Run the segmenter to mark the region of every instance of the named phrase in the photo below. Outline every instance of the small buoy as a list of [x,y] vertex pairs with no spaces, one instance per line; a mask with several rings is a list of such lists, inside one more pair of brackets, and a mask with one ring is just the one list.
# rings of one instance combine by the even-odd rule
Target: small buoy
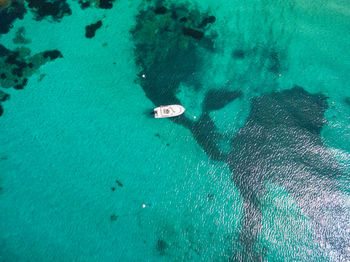
[[145,78],[146,77],[144,73],[142,76],[142,78]]
[[143,203],[142,208],[145,208],[147,206],[144,204]]
[[196,116],[193,116],[194,119],[196,119]]
[[334,101],[330,102],[333,104],[334,104]]
[[281,74],[277,75],[280,77],[283,75]]

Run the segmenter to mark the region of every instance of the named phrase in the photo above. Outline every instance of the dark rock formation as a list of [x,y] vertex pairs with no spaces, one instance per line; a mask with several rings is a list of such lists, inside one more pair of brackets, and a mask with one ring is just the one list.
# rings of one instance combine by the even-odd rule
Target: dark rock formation
[[[50,50],[36,54],[37,55],[30,56],[30,50],[26,48],[20,48],[13,51],[8,49],[0,44],[0,87],[6,88],[23,89],[27,85],[29,77],[36,72],[39,67],[47,62],[63,57],[61,53],[57,50]],[[0,102],[7,100],[9,96],[0,92]],[[0,104],[1,109],[1,113],[4,112]]]
[[209,24],[214,23],[216,21],[216,17],[214,16],[211,16],[204,18],[202,22],[201,22],[199,26],[200,28],[205,27]]
[[234,50],[232,54],[234,58],[238,59],[242,59],[245,58],[245,54],[244,50],[240,49],[235,49],[237,50]]
[[9,32],[13,25],[13,22],[17,19],[23,19],[25,13],[27,12],[24,5],[24,2],[19,0],[20,1],[12,1],[11,5],[9,7],[2,9],[0,9],[0,34],[5,34]]
[[72,12],[69,6],[66,1],[67,0],[26,0],[28,4],[28,6],[35,15],[35,19],[37,20],[41,20],[47,17],[51,17],[53,20],[58,21],[66,15],[70,15],[73,13]]
[[103,9],[111,9],[113,6],[113,2],[116,0],[99,0],[99,7]]
[[97,21],[97,22],[87,26],[86,26],[85,30],[86,28],[85,36],[88,38],[93,38],[95,35],[96,30],[100,28],[102,25],[102,21],[101,20]]
[[116,180],[116,182],[119,187],[123,187],[123,184],[118,180]]
[[154,14],[165,14],[167,11],[166,7],[162,6],[158,7],[157,7],[154,12],[156,13]]
[[182,30],[184,35],[194,37],[192,38],[197,39],[199,40],[203,38],[204,37],[204,33],[201,31],[195,29],[184,27]]
[[156,247],[157,251],[162,255],[164,255],[166,250],[167,250],[168,246],[170,246],[166,243],[167,242],[161,239],[160,238],[157,242]]
[[63,58],[63,56],[60,51],[56,50],[52,50],[50,51],[46,51],[43,53],[43,57],[45,58],[49,58],[50,60],[54,60],[58,58]]
[[113,222],[117,220],[117,219],[120,217],[114,214],[110,216],[110,220]]
[[79,0],[78,2],[81,8],[81,9],[85,9],[91,6],[91,4],[90,0],[84,0],[86,1],[82,0]]

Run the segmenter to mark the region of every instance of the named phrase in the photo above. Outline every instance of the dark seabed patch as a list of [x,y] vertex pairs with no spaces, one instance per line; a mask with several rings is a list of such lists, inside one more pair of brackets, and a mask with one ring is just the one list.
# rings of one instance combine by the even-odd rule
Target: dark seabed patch
[[113,2],[116,0],[99,0],[99,2],[98,6],[103,9],[111,9],[113,6]]
[[121,183],[117,178],[116,182],[119,187],[123,187],[122,181]]
[[165,255],[165,253],[169,246],[166,241],[162,240],[164,239],[160,239],[157,241],[156,248],[160,255]]
[[203,102],[203,111],[207,112],[208,111],[218,110],[224,107],[228,104],[233,101],[237,98],[241,97],[242,93],[239,91],[231,91],[223,89],[212,89],[207,92],[207,93]]
[[113,222],[118,221],[116,220],[120,217],[117,215],[113,214],[110,216],[110,220]]
[[39,21],[47,17],[51,17],[54,21],[58,21],[64,17],[65,15],[69,15],[73,14],[66,0],[25,0],[28,4],[28,6],[34,14],[35,15],[35,19]]
[[26,39],[25,36],[25,29],[23,26],[19,28],[16,32],[16,34],[13,40],[13,43],[18,44],[27,44],[31,42],[31,40],[30,39]]
[[98,30],[102,25],[102,21],[100,20],[95,23],[89,25],[85,27],[85,34],[86,38],[93,38],[95,35],[96,30]]
[[[47,62],[52,61],[58,58],[63,58],[62,54],[57,50],[50,50],[38,53],[32,56],[30,54],[30,49],[23,47],[17,49],[13,51],[8,49],[4,46],[0,44],[0,87],[7,88],[22,89],[26,86],[29,77],[36,73],[41,66]],[[9,97],[1,90],[1,101],[9,100]],[[0,115],[4,112],[0,103]]]
[[344,101],[345,101],[346,104],[350,106],[350,97],[346,97]]
[[[259,259],[261,255],[257,253],[255,244],[261,231],[261,208],[258,200],[263,198],[266,191],[265,187],[266,181],[278,184],[287,190],[297,203],[299,207],[310,219],[315,229],[315,241],[321,245],[327,243],[329,249],[336,253],[339,259],[349,258],[350,253],[346,249],[350,242],[350,236],[345,234],[350,228],[348,222],[350,218],[344,199],[345,195],[341,192],[338,180],[346,175],[329,151],[324,145],[321,139],[320,134],[324,121],[324,114],[328,106],[326,97],[318,94],[314,95],[310,94],[300,87],[281,92],[277,92],[253,99],[251,103],[251,111],[245,126],[240,130],[232,142],[232,148],[227,160],[233,174],[232,179],[239,190],[244,200],[244,217],[242,222],[241,245],[243,249],[238,257],[243,258],[249,253],[254,259]],[[323,221],[322,226],[318,221]]]
[[9,32],[9,31],[13,26],[13,22],[17,19],[23,19],[24,15],[27,11],[24,5],[24,1],[12,1],[9,6],[5,7],[7,8],[0,9],[0,34],[5,34]]
[[[215,38],[209,26],[193,37],[188,36],[183,33],[184,28],[191,28],[199,31],[199,26],[206,17],[211,17],[206,13],[200,13],[196,10],[189,9],[184,5],[150,5],[147,10],[142,10],[136,18],[137,22],[135,28],[131,31],[136,47],[135,53],[136,59],[136,63],[141,67],[141,72],[139,73],[141,85],[149,99],[156,105],[179,103],[175,94],[181,82],[186,83],[198,89],[201,85],[197,78],[192,72],[199,71],[205,59],[202,55],[203,50],[212,50]],[[146,78],[140,78],[143,74]],[[186,17],[186,21],[182,20]]]
[[84,0],[86,1],[80,0],[78,2],[81,8],[81,9],[85,9],[91,6],[91,1],[89,0]]
[[246,55],[244,50],[240,49],[237,49],[233,51],[232,56],[237,59],[244,59]]
[[47,51],[43,52],[43,57],[45,58],[49,58],[50,60],[54,60],[58,58],[63,58],[63,56],[60,51],[56,50],[50,50],[52,51]]
[[3,102],[9,99],[10,97],[10,95],[5,93],[6,92],[4,92],[0,90],[0,117],[3,113],[3,108],[1,104],[1,102]]
[[[350,240],[349,210],[346,205],[344,193],[340,189],[339,178],[348,181],[344,172],[321,140],[320,134],[324,121],[324,114],[328,107],[326,97],[320,94],[311,94],[297,86],[290,90],[271,93],[251,100],[251,111],[244,127],[236,134],[231,134],[231,138],[227,142],[231,148],[228,153],[223,152],[218,140],[223,138],[210,115],[210,111],[222,108],[242,95],[241,91],[209,90],[202,104],[203,112],[196,122],[183,115],[171,120],[189,129],[198,143],[211,159],[223,161],[228,164],[232,173],[232,180],[242,196],[244,216],[242,220],[239,240],[240,250],[230,251],[231,259],[235,261],[261,261],[267,251],[263,246],[259,251],[256,245],[261,232],[262,222],[260,200],[266,193],[265,183],[278,184],[288,191],[302,211],[310,220],[314,229],[314,238],[321,251],[328,253],[333,252],[340,262],[350,258],[349,244]],[[155,105],[180,103],[176,96],[180,83],[201,88],[200,80],[192,77],[193,73],[201,70],[203,50],[210,52],[214,50],[202,44],[204,39],[212,43],[215,39],[210,36],[210,23],[201,23],[208,17],[209,21],[216,21],[210,15],[201,13],[197,10],[189,10],[186,6],[171,4],[159,6],[158,2],[154,5],[142,10],[136,18],[136,27],[131,31],[135,44],[135,60],[140,69],[140,83],[146,95]],[[282,48],[276,49],[273,45],[269,47],[261,47],[248,50],[238,48],[233,53],[233,59],[249,59],[253,61],[261,61],[260,68],[277,74],[286,69],[286,61],[287,52]],[[184,28],[191,28],[203,34],[195,32],[192,36],[184,35]],[[231,246],[238,246],[234,242]]]
[[118,0],[78,0],[79,6],[80,4],[81,9],[92,8],[110,9],[112,9],[114,3],[118,2]]

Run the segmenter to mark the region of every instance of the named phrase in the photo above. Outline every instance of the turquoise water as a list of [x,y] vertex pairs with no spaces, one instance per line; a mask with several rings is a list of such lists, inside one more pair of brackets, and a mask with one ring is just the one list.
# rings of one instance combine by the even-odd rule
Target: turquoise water
[[[149,20],[141,20],[140,27],[151,28],[142,36],[131,33],[140,21],[135,18],[141,10],[149,10],[145,1],[119,0],[109,9],[98,8],[98,2],[92,2],[90,7],[82,10],[77,1],[67,1],[72,13],[55,20],[49,16],[38,20],[26,2],[27,12],[22,20],[17,18],[8,32],[0,35],[0,44],[11,50],[25,46],[33,55],[49,50],[59,50],[63,57],[35,64],[33,72],[28,73],[28,81],[23,90],[14,90],[11,80],[1,81],[1,90],[10,95],[10,99],[1,103],[4,111],[0,119],[0,261],[201,261],[258,260],[263,258],[268,261],[346,261],[350,254],[350,239],[349,222],[350,122],[350,88],[350,56],[349,47],[350,7],[347,1],[312,2],[298,1],[177,1],[177,6],[184,2],[187,9],[214,15],[217,19],[206,31],[215,47],[200,49],[199,66],[187,69],[197,77],[192,81],[180,81],[173,98],[167,96],[170,91],[166,90],[163,99],[176,99],[187,108],[187,118],[195,122],[191,115],[204,116],[203,102],[209,89],[240,91],[243,95],[208,114],[223,138],[215,145],[233,159],[216,158],[197,131],[202,132],[207,126],[195,130],[184,122],[152,119],[149,114],[158,98],[147,89],[150,84],[154,93],[160,93],[157,81],[147,75],[143,80],[139,73],[153,68],[156,60],[161,67],[157,79],[163,78],[172,86],[171,65],[164,64],[160,57],[169,52],[173,39],[160,39],[156,50],[140,51],[141,61],[136,61],[138,41],[159,41],[153,27],[162,26],[162,21],[149,26]],[[252,166],[263,167],[261,158],[253,159],[255,145],[248,155],[244,148],[250,148],[250,141],[233,139],[240,131],[256,120],[252,111],[253,98],[292,89],[294,85],[300,86],[309,94],[321,94],[328,97],[324,123],[319,135],[323,144],[310,141],[311,157],[295,149],[301,161],[289,165],[289,148],[287,144],[276,142],[276,153],[280,148],[283,161],[246,174]],[[242,238],[250,224],[244,226],[245,211],[243,197],[246,191],[234,179],[243,173],[252,193],[259,191],[260,229],[248,245]],[[316,172],[302,180],[302,185],[314,185],[315,193],[300,189],[301,198],[297,198],[300,182],[287,174],[303,173],[306,165]],[[322,206],[336,201],[342,207],[340,214],[334,214],[330,206],[330,215],[309,214],[307,210],[321,210]],[[85,27],[99,20],[103,22],[93,38],[85,38]],[[25,37],[30,43],[13,43],[20,27],[25,27]],[[268,174],[272,170],[278,170],[268,178],[253,184],[254,176]],[[339,231],[326,228],[329,217],[334,218]],[[329,191],[327,185],[337,185],[344,180],[341,190]],[[325,163],[314,169],[315,159]],[[0,59],[0,70],[5,70],[5,63]],[[184,65],[191,64],[179,53]],[[253,214],[246,221],[255,220]],[[340,240],[346,247],[337,245]],[[165,5],[171,9],[169,0]],[[338,176],[338,169],[344,173]]]

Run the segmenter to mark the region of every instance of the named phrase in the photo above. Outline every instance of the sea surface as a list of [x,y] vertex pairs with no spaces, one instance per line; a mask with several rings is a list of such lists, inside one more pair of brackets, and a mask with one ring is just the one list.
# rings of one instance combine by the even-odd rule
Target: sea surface
[[[292,0],[245,0],[241,1],[193,0],[189,1],[74,0],[1,0],[0,6],[0,261],[238,261],[350,261],[350,2],[344,0],[314,1]],[[163,104],[182,104],[186,109],[185,115],[172,119],[153,119],[152,108]]]

